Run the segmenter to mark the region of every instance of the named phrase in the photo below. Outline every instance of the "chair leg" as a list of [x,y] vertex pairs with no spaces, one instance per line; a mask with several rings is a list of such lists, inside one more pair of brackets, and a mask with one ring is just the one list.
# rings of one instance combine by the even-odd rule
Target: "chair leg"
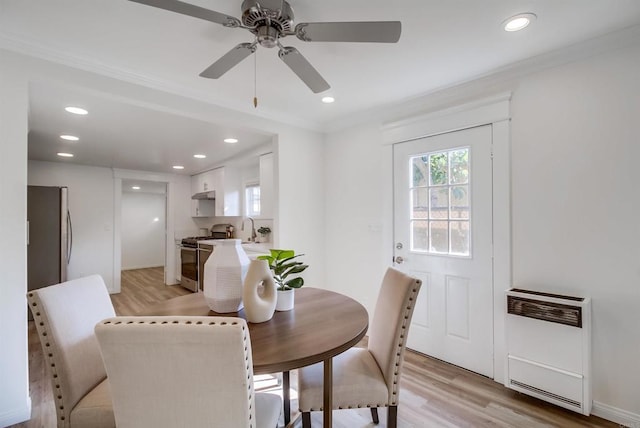
[[378,423],[379,425],[378,409],[375,407],[374,407],[370,408],[373,423],[377,425]]
[[311,419],[310,412],[302,412],[302,427],[305,428],[311,428]]
[[286,371],[282,373],[283,383],[283,400],[284,422],[285,426],[289,425],[291,412],[290,411],[290,371]]
[[388,406],[388,414],[387,427],[390,428],[397,428],[397,406]]

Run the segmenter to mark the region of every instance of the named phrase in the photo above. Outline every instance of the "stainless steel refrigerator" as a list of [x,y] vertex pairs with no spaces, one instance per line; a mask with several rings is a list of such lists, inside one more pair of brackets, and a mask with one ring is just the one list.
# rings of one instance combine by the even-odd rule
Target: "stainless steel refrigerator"
[[72,235],[71,220],[68,208],[68,187],[28,186],[27,205],[28,237],[28,252],[27,257],[28,270],[27,274],[28,290],[32,290],[66,281],[68,264],[71,256],[72,242]]

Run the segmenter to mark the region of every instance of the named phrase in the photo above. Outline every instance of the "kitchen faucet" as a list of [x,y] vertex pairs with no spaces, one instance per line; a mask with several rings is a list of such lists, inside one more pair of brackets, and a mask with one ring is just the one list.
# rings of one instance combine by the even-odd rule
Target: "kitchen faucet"
[[250,242],[255,242],[257,236],[255,228],[254,219],[251,217],[245,217],[247,218],[243,218],[241,229],[243,232],[244,230],[244,224],[246,219],[250,220],[251,222],[251,235],[249,239]]

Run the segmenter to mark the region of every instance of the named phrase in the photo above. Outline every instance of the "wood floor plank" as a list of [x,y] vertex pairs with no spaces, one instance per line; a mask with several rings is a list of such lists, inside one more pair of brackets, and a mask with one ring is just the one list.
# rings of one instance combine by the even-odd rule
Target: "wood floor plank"
[[[590,427],[595,428],[615,428],[619,425],[593,416],[587,417],[508,389],[492,380],[438,360],[408,350],[400,383],[400,404],[398,408],[398,428],[451,428],[474,427],[535,428],[559,427],[566,428]],[[191,293],[179,286],[165,286],[162,268],[122,271],[121,293],[110,296],[117,315],[134,315],[152,303]],[[29,322],[29,359],[30,393],[32,401],[32,417],[30,421],[12,426],[23,428],[54,428],[56,421],[50,383],[43,360],[41,348],[33,322]],[[369,409],[333,411],[333,428],[350,428],[373,427]],[[312,423],[314,427],[322,427],[322,412],[312,412]],[[292,389],[292,421],[297,415],[297,393]],[[386,427],[386,409],[381,409],[379,427]],[[291,385],[295,389],[297,375],[296,371],[291,371]],[[302,425],[299,418],[292,426],[297,428]],[[366,346],[366,339],[358,345]],[[277,386],[268,390],[278,391]]]

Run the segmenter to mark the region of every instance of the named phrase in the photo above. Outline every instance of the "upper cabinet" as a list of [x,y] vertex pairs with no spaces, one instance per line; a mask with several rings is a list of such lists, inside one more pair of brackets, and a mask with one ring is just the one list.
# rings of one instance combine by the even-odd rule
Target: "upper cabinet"
[[192,217],[199,217],[230,216],[236,216],[240,215],[240,177],[237,168],[226,166],[208,171],[192,176],[192,194],[215,191],[215,202],[210,200],[192,200]]
[[211,191],[216,189],[217,182],[222,174],[220,171],[222,169],[220,168],[208,171],[192,176],[192,194]]
[[260,217],[266,219],[273,219],[274,215],[274,203],[275,199],[274,186],[274,160],[273,153],[268,153],[260,156],[259,161],[259,173],[260,195]]

